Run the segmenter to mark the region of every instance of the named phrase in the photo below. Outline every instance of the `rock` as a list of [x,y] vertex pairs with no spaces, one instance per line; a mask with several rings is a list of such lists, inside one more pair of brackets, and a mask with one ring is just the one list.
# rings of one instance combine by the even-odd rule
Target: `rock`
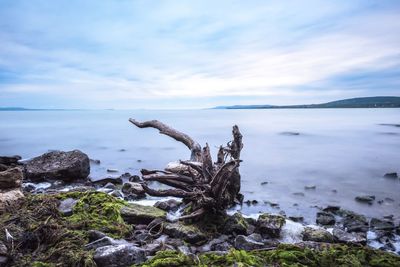
[[376,218],[372,218],[370,222],[370,227],[375,230],[393,230],[395,229],[395,225],[394,225],[393,221],[387,220],[381,220]]
[[300,196],[304,197],[306,195],[302,192],[296,192],[292,194],[296,196]]
[[10,168],[4,171],[0,171],[0,189],[7,189],[20,187],[22,183],[23,177],[23,173],[20,167],[13,167],[15,168]]
[[133,245],[129,244],[122,244],[120,245],[112,245],[108,246],[100,247],[95,250],[94,256],[94,260],[99,267],[121,267],[130,266],[134,264],[139,264],[143,263],[146,259],[144,250]]
[[391,173],[386,173],[384,176],[384,178],[398,178],[398,176],[397,172],[393,172]]
[[71,216],[73,213],[73,208],[78,201],[78,200],[72,198],[68,198],[61,201],[58,210],[59,208],[60,213],[64,215],[65,216]]
[[288,218],[293,221],[296,222],[302,222],[304,221],[304,217],[302,216],[289,216]]
[[116,173],[119,171],[116,169],[107,169],[107,172],[110,173]]
[[138,182],[142,181],[140,177],[137,175],[132,175],[128,178],[129,182]]
[[105,177],[107,178],[96,179],[90,178],[90,181],[95,184],[98,184],[103,186],[110,183],[115,184],[123,184],[123,180],[119,177]]
[[263,247],[264,245],[264,243],[256,241],[250,237],[242,235],[238,235],[235,239],[234,242],[234,246],[236,249],[250,251],[250,250],[259,249]]
[[303,241],[308,241],[321,242],[332,243],[334,242],[334,238],[333,235],[326,230],[321,228],[317,228],[305,227],[302,234],[303,234]]
[[153,207],[134,204],[132,204],[132,203],[127,206],[123,207],[121,210],[121,215],[125,222],[129,223],[130,224],[148,224],[155,219],[159,218],[164,220],[166,216],[166,212],[160,209]]
[[317,224],[324,225],[334,225],[335,223],[335,217],[331,213],[325,212],[317,212],[316,221]]
[[164,233],[174,238],[180,238],[189,243],[194,244],[199,244],[204,242],[208,239],[207,238],[206,234],[200,230],[197,226],[193,225],[186,225],[179,222],[175,222],[177,223],[166,223],[164,226]]
[[304,189],[307,190],[315,190],[316,188],[316,186],[314,185],[310,185],[312,186],[305,186]]
[[49,179],[57,179],[65,181],[69,181],[81,179],[86,179],[90,172],[90,167],[89,160],[88,156],[84,153],[78,150],[68,151],[70,152],[56,151],[50,152],[34,158],[26,163],[25,168],[25,174],[27,179],[34,181]]
[[275,208],[279,208],[279,204],[274,202],[268,201],[264,201],[264,205],[265,204],[271,205],[270,206]]
[[92,242],[107,236],[106,234],[100,231],[96,230],[90,230],[86,233],[88,233],[89,242]]
[[369,204],[370,205],[372,205],[375,199],[375,196],[371,195],[365,195],[361,196],[357,196],[355,199],[356,201]]
[[115,197],[118,198],[123,198],[123,197],[122,193],[118,190],[113,190],[110,194],[110,195]]
[[337,228],[336,228],[334,229],[333,230],[333,235],[337,240],[339,242],[349,244],[358,244],[365,245],[367,241],[366,234],[364,233],[358,233],[352,232],[354,233],[349,233],[341,229]]
[[366,233],[367,232],[369,228],[367,220],[366,220],[365,216],[357,214],[351,211],[345,210],[341,210],[340,209],[339,214],[343,216],[342,223],[345,228],[346,228],[347,232],[362,232]]
[[227,242],[225,242],[216,244],[215,245],[211,247],[213,251],[229,251],[232,247],[232,245]]
[[223,228],[222,231],[224,234],[233,234],[242,235],[247,233],[248,224],[242,215],[238,212],[237,211],[234,215],[230,216],[228,216],[226,220]]
[[7,263],[9,258],[8,254],[8,250],[4,243],[1,240],[0,242],[0,267],[4,266],[8,266]]
[[142,247],[144,249],[146,257],[147,256],[151,256],[156,254],[156,252],[162,250],[163,246],[163,244],[159,242],[152,242],[154,243],[147,244]]
[[10,167],[3,164],[0,164],[0,171],[4,171],[8,169]]
[[285,225],[285,219],[283,216],[279,215],[273,215],[265,213],[260,215],[257,221],[256,226],[256,230],[260,233],[265,237],[269,237],[273,238],[281,236],[280,235],[281,228]]
[[14,156],[0,156],[0,164],[2,164],[8,166],[12,166],[19,165],[19,162],[17,161],[21,160],[21,156],[16,155]]
[[1,191],[0,192],[0,214],[2,213],[7,206],[11,205],[20,199],[24,197],[24,195],[21,190],[22,189],[11,189],[13,190]]
[[334,214],[335,214],[340,210],[340,206],[338,206],[328,205],[327,207],[322,210],[326,212],[330,212]]
[[100,165],[101,163],[101,161],[97,159],[89,159],[90,163],[97,165]]
[[116,188],[115,184],[114,184],[110,182],[107,183],[107,184],[103,186],[103,188],[112,189],[114,190]]
[[125,240],[116,240],[110,237],[106,236],[105,237],[98,239],[86,245],[85,244],[85,249],[90,250],[94,250],[100,247],[108,246],[112,245],[116,245],[127,244],[127,241]]
[[181,202],[175,199],[168,199],[170,200],[163,201],[159,201],[155,203],[154,207],[156,207],[162,210],[167,211],[172,211],[177,210]]
[[143,196],[145,195],[145,191],[140,183],[131,182],[127,182],[123,184],[121,191],[125,194],[132,194],[132,193],[139,196]]
[[261,185],[267,185],[269,183],[266,181],[262,182],[261,181]]
[[288,131],[287,132],[283,132],[279,133],[282,135],[291,136],[297,136],[301,134],[298,132],[292,132]]

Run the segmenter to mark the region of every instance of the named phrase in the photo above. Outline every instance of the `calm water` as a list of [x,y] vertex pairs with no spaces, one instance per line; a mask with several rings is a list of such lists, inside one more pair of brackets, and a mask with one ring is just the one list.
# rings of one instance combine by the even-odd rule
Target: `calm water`
[[[247,199],[260,201],[258,205],[242,207],[245,214],[261,211],[280,211],[263,204],[264,200],[275,202],[289,215],[301,215],[311,222],[316,210],[313,206],[337,205],[354,210],[369,216],[381,216],[391,214],[400,219],[400,179],[386,179],[381,177],[387,172],[400,172],[400,127],[378,125],[381,123],[400,124],[400,109],[355,109],[283,110],[207,110],[185,111],[34,111],[0,112],[0,155],[20,154],[23,158],[29,158],[54,149],[65,150],[80,149],[92,158],[101,160],[101,166],[92,166],[92,177],[107,177],[106,168],[114,168],[124,172],[138,173],[141,168],[163,168],[168,162],[180,159],[187,159],[190,154],[186,147],[152,129],[138,129],[128,122],[129,116],[139,120],[158,119],[190,135],[202,144],[208,142],[216,154],[216,147],[229,141],[231,137],[231,125],[238,124],[243,135],[244,148],[242,154],[242,191]],[[363,194],[376,194],[377,200],[388,198],[394,199],[394,203],[374,204],[370,206],[354,202],[354,197]],[[305,190],[303,186],[315,185],[317,190]],[[286,135],[281,132],[299,132],[300,135]],[[296,192],[303,192],[304,196],[295,195]],[[265,180],[269,184],[261,185]]]

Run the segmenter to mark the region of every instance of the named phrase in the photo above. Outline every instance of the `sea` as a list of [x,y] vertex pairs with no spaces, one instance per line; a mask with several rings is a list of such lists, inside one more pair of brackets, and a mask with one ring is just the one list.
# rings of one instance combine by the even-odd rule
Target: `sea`
[[[242,162],[240,167],[241,177],[241,188],[245,201],[249,200],[254,203],[235,207],[245,214],[264,212],[284,213],[288,216],[303,216],[308,223],[315,222],[315,215],[319,208],[334,205],[372,217],[394,216],[395,220],[400,220],[400,178],[384,178],[385,173],[400,172],[400,109],[274,109],[240,110],[211,109],[199,110],[84,110],[0,111],[0,155],[19,155],[25,160],[52,150],[68,150],[78,149],[88,154],[91,159],[100,160],[100,164],[91,166],[91,180],[124,173],[139,174],[140,169],[162,169],[170,162],[189,159],[190,151],[182,144],[150,128],[140,129],[129,122],[129,117],[140,121],[157,119],[191,136],[202,145],[209,144],[215,157],[217,148],[231,140],[232,125],[238,125],[243,136]],[[355,196],[372,195],[376,198],[372,205],[356,202]],[[109,174],[106,169],[117,169],[117,173]],[[159,184],[155,183],[151,187],[157,188]]]

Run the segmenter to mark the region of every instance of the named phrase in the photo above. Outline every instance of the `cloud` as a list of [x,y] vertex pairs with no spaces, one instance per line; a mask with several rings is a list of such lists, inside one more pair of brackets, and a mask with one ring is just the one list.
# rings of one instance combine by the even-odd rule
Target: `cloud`
[[[264,100],[266,104],[326,101],[350,96],[382,94],[400,95],[397,75],[382,76],[390,70],[399,70],[400,62],[400,22],[398,18],[400,6],[396,1],[320,1],[248,1],[169,1],[152,3],[145,1],[120,1],[116,2],[78,1],[39,1],[34,3],[23,1],[6,1],[0,4],[0,106],[15,106],[25,102],[23,98],[41,96],[41,101],[33,101],[30,105],[70,107],[77,105],[89,108],[126,107],[163,107],[167,108],[207,106],[216,103],[222,105],[235,100],[238,104]],[[361,73],[369,77],[365,82],[355,82],[347,77],[357,76]]]

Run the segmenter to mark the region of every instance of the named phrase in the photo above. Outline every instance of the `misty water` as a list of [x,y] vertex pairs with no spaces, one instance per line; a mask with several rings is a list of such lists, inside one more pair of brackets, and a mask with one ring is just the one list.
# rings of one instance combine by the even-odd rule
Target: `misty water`
[[[231,127],[235,124],[239,125],[243,138],[244,147],[242,153],[242,192],[247,200],[258,200],[258,205],[243,205],[242,212],[248,214],[264,211],[277,212],[284,210],[288,216],[304,216],[307,223],[315,222],[316,206],[337,205],[369,216],[380,217],[393,214],[396,220],[400,220],[400,179],[382,178],[386,172],[400,172],[400,127],[379,124],[400,124],[400,109],[272,109],[270,110],[194,110],[160,111],[0,111],[0,155],[20,155],[24,158],[34,157],[50,150],[66,150],[79,149],[88,154],[91,159],[100,159],[101,165],[92,165],[91,178],[99,178],[109,176],[106,170],[110,168],[119,170],[119,174],[126,172],[138,175],[140,168],[161,169],[169,162],[181,159],[188,159],[190,154],[185,146],[159,133],[153,129],[139,129],[128,122],[129,116],[141,120],[158,119],[190,135],[202,144],[209,143],[215,156],[218,145],[227,143],[231,138]],[[376,201],[372,206],[354,201],[356,195],[376,195]],[[272,207],[264,201],[279,203],[280,209]],[[315,186],[316,190],[306,190],[304,186]],[[384,200],[382,204],[378,204],[378,200]]]

